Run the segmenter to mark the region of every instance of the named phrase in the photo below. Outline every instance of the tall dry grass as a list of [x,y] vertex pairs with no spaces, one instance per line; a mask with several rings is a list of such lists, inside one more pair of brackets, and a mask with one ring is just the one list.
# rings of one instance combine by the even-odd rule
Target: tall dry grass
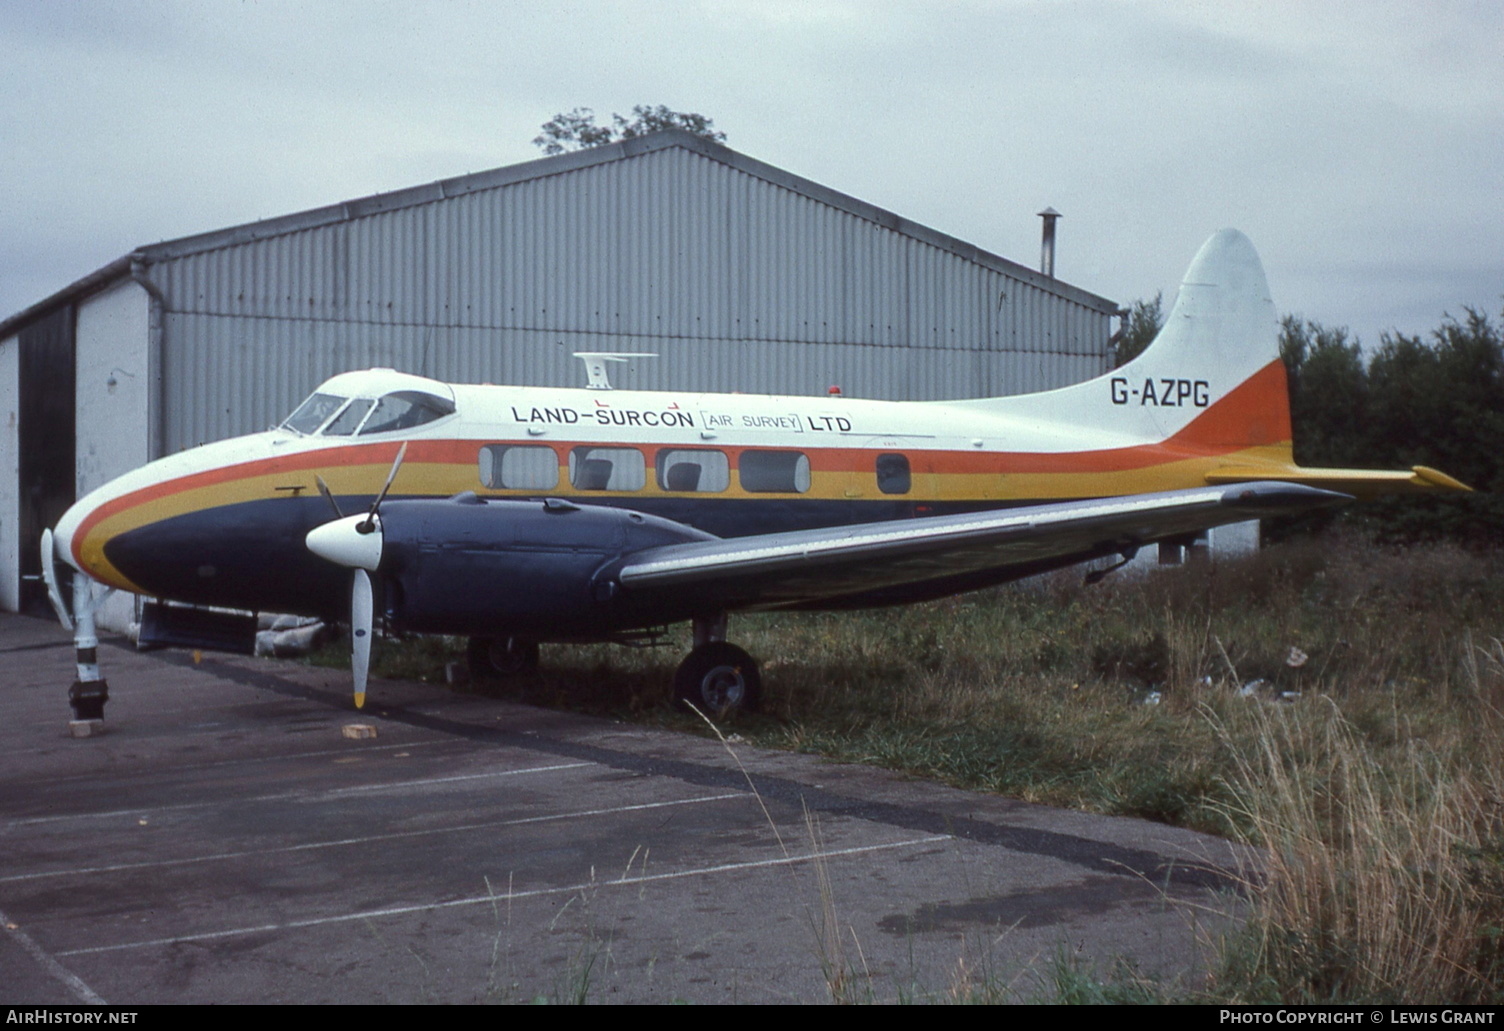
[[[1496,763],[1473,763],[1469,752],[1411,737],[1397,754],[1379,754],[1329,701],[1315,706],[1254,709],[1255,739],[1223,728],[1232,758],[1230,820],[1259,851],[1260,864],[1247,881],[1251,915],[1241,931],[1224,943],[1219,995],[1245,1001],[1415,1003],[1498,1002],[1502,994],[1500,936],[1504,931],[1504,838],[1501,834],[1499,769]],[[1473,747],[1504,745],[1496,720]]]

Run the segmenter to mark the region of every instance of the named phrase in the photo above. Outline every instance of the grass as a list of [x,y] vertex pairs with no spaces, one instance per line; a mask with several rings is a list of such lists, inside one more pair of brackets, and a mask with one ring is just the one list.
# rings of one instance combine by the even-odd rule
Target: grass
[[[1266,865],[1246,878],[1252,913],[1242,934],[1221,943],[1212,981],[1174,993],[1227,1001],[1498,1002],[1504,999],[1504,675],[1504,557],[1437,547],[1397,553],[1350,540],[1277,546],[1251,558],[1111,579],[1090,589],[1070,574],[914,608],[849,614],[761,614],[734,618],[731,635],[764,663],[764,714],[738,717],[735,731],[751,743],[864,762],[1042,803],[1148,818],[1228,836],[1260,847]],[[688,635],[664,650],[626,651],[604,647],[546,649],[542,674],[502,689],[506,696],[704,733],[704,723],[671,710],[667,686]],[[444,662],[462,658],[462,641],[380,650],[377,673],[441,681]],[[1103,979],[1061,966],[1060,998],[1163,999],[1163,990],[1118,970]],[[1263,681],[1250,697],[1239,689]]]

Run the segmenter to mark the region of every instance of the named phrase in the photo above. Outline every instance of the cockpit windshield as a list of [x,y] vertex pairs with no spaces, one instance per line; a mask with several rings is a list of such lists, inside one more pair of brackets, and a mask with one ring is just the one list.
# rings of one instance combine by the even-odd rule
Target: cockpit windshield
[[346,398],[335,395],[315,392],[285,420],[281,427],[303,435],[310,435],[317,431],[345,402]]
[[423,391],[405,390],[388,393],[378,399],[358,398],[351,400],[334,394],[316,393],[309,398],[282,424],[282,428],[304,435],[342,436],[379,434],[415,428],[453,413],[456,409],[452,401]]

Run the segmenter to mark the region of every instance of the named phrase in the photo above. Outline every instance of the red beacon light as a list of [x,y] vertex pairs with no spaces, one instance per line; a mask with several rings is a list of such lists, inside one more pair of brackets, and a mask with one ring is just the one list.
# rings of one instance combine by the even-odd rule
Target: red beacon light
[[838,385],[831,385],[828,389],[827,393],[831,396],[842,396],[842,388]]

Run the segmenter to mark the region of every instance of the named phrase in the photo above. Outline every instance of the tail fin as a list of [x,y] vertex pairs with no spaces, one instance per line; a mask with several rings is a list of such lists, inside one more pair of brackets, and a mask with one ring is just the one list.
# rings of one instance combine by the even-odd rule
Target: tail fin
[[1042,393],[959,403],[979,410],[1044,423],[1069,419],[1071,431],[1126,446],[1163,443],[1186,450],[1212,454],[1254,448],[1289,462],[1291,437],[1287,382],[1279,354],[1278,327],[1262,265],[1249,239],[1237,230],[1223,229],[1207,240],[1191,264],[1163,328],[1142,354],[1115,371],[1083,383]]
[[1250,240],[1235,229],[1222,229],[1204,244],[1187,270],[1174,305],[1158,335],[1144,352],[1107,377],[1113,401],[1120,407],[1138,410],[1152,419],[1162,438],[1195,450],[1281,446],[1288,461],[1292,437],[1287,380],[1280,356],[1277,320],[1262,264]]

